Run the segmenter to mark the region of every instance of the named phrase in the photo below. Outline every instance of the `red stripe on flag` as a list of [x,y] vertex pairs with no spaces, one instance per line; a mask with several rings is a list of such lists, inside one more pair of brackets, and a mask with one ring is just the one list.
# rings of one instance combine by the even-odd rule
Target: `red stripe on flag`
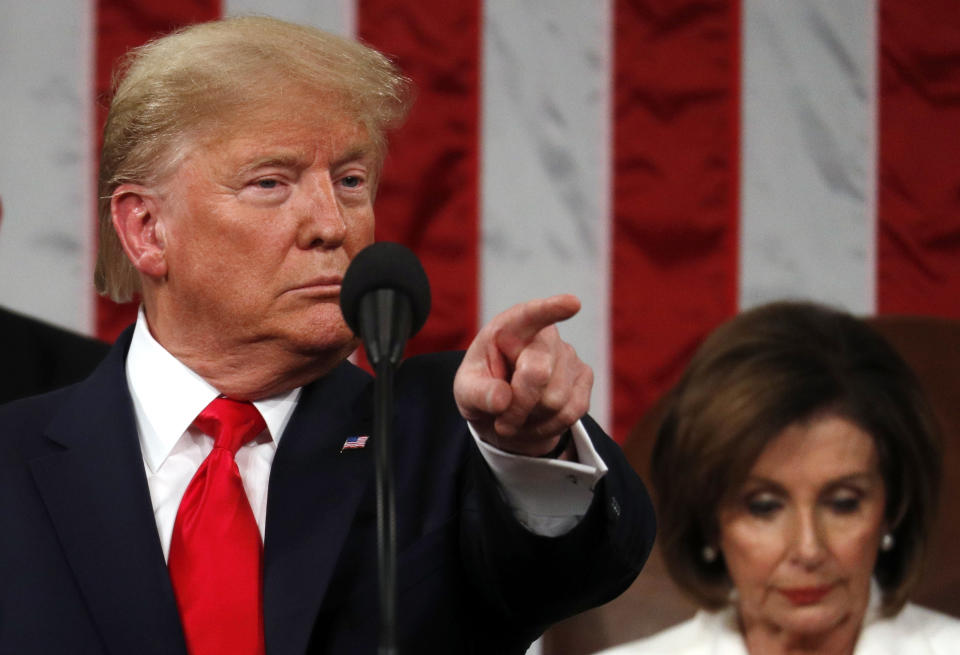
[[913,2],[880,1],[878,216],[878,313],[908,313],[960,318],[960,150],[957,146],[960,130],[960,13],[954,0],[917,0]]
[[[91,145],[96,148],[95,161],[99,160],[102,131],[109,105],[113,69],[120,57],[130,49],[187,24],[215,19],[221,15],[221,4],[219,0],[168,0],[160,4],[154,0],[98,0],[97,6],[95,45],[96,51],[96,143]],[[137,303],[117,304],[98,295],[96,309],[96,332],[98,337],[112,342],[136,317]]]
[[621,442],[643,414],[677,378],[695,348],[710,329],[736,311],[739,151],[740,6],[738,1],[647,3],[617,0],[615,6],[613,238],[612,324],[613,428],[615,438]]
[[404,72],[413,78],[417,87],[417,101],[406,125],[393,137],[377,201],[377,239],[402,242],[419,254],[432,285],[433,304],[430,319],[408,347],[409,354],[466,347],[476,333],[478,308],[479,102],[481,10],[478,1],[424,0],[399,4],[396,0],[359,0],[357,21],[359,38],[395,58]]

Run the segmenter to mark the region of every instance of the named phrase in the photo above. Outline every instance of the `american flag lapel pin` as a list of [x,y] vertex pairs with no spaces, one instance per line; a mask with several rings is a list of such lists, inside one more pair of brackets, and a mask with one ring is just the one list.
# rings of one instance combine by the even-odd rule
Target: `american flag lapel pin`
[[366,435],[354,435],[356,436],[351,436],[346,439],[341,448],[341,453],[346,450],[351,449],[359,449],[364,448],[369,437]]

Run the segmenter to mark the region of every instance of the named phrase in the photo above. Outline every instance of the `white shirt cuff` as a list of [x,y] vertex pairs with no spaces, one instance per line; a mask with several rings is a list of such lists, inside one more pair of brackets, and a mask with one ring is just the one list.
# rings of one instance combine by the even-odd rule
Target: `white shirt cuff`
[[582,423],[579,421],[570,427],[579,462],[523,456],[503,451],[484,441],[472,424],[468,424],[481,453],[499,482],[504,497],[517,519],[530,531],[541,536],[560,536],[576,526],[591,504],[596,484],[609,470],[596,451]]

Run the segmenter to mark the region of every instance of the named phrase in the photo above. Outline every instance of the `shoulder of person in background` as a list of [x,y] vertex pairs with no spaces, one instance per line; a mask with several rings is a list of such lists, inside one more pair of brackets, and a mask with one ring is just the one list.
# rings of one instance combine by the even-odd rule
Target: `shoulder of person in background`
[[24,397],[46,392],[77,382],[89,375],[105,356],[110,348],[109,344],[0,307],[0,360],[4,362],[0,376],[0,404]]

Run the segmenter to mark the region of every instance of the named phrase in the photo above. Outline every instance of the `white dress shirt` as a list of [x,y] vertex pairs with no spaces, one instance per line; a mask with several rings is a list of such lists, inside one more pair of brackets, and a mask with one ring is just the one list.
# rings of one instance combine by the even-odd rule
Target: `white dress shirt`
[[[132,398],[151,500],[165,559],[168,555],[173,527],[179,504],[194,474],[213,447],[213,440],[191,426],[199,412],[220,394],[216,389],[170,354],[151,335],[141,308],[126,361],[126,375]],[[503,452],[482,441],[471,425],[471,431],[484,457],[500,482],[504,497],[520,521],[535,533],[551,536],[562,534],[576,525],[590,504],[595,486],[607,470],[579,421],[571,430],[580,462],[531,458]],[[300,395],[300,388],[253,403],[262,415],[267,427],[258,437],[238,450],[236,460],[246,493],[262,536],[265,529],[269,475],[275,451]]]

